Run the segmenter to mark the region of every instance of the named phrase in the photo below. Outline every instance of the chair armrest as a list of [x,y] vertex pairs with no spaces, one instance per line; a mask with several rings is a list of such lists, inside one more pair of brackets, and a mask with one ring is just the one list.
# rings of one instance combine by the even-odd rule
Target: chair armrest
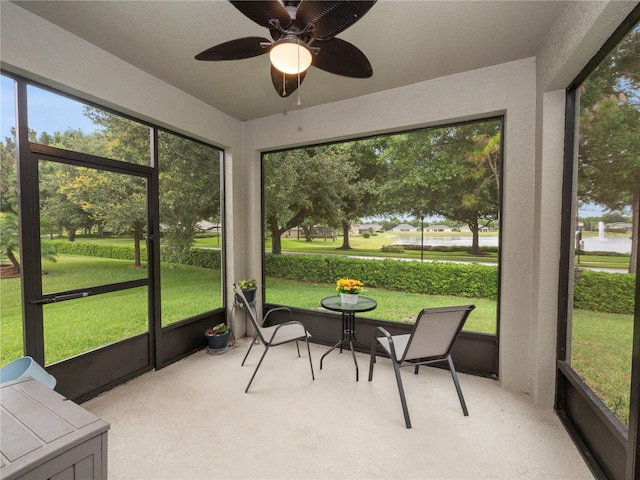
[[[383,334],[387,339],[389,343],[389,345],[391,356],[393,361],[397,361],[397,357],[393,340],[393,336],[383,327],[378,325],[377,330],[383,333]],[[374,334],[374,342],[376,341],[378,337]]]
[[266,323],[268,317],[272,312],[281,311],[288,311],[291,319],[292,317],[293,319],[293,314],[291,309],[287,307],[275,307],[277,308],[270,309],[264,316],[262,322],[263,327]]

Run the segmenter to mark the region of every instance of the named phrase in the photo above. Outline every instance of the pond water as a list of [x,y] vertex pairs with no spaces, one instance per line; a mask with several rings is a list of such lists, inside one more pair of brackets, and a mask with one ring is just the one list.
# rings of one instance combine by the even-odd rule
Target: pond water
[[583,237],[584,251],[595,251],[614,252],[627,254],[631,254],[631,238],[629,237],[624,238],[618,237],[606,237],[602,239],[595,237]]
[[[630,237],[623,238],[619,237],[606,237],[602,239],[595,237],[583,237],[584,251],[595,251],[614,252],[626,254],[630,254],[631,250],[631,241]],[[424,245],[441,246],[471,246],[472,238],[470,235],[430,236],[425,235],[424,240]],[[420,235],[412,235],[408,236],[399,236],[394,239],[394,244],[407,245],[409,244],[416,245],[421,245],[421,239]],[[480,235],[479,240],[479,246],[498,246],[498,241],[499,237],[497,235],[485,236]]]

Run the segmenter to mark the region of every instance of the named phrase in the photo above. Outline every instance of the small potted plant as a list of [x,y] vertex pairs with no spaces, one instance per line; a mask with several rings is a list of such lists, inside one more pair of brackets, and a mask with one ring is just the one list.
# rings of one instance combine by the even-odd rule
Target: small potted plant
[[214,355],[223,353],[227,350],[231,331],[227,325],[223,323],[220,323],[205,331],[205,337],[207,338],[208,346],[208,353]]
[[[241,289],[244,296],[249,303],[253,303],[255,299],[255,295],[257,288],[257,279],[243,279],[235,282],[234,289],[234,293],[237,288]],[[243,302],[236,293],[235,298],[235,303],[241,307],[243,306]]]
[[358,294],[364,290],[364,285],[361,281],[354,279],[346,278],[342,278],[336,281],[336,290],[340,295],[342,303],[353,304],[358,304]]

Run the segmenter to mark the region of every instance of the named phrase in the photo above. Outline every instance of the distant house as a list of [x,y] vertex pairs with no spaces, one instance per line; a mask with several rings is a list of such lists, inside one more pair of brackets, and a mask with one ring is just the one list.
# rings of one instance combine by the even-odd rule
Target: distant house
[[[466,225],[463,226],[458,230],[462,233],[467,233],[471,232],[471,229]],[[481,227],[477,230],[480,232],[488,232],[493,231],[488,227]]]
[[609,231],[622,231],[631,232],[633,227],[632,223],[622,222],[616,222],[612,223],[609,223],[605,225],[606,230]]
[[362,224],[357,227],[358,229],[358,233],[361,234],[365,232],[373,233],[382,230],[382,226],[378,224]]
[[326,226],[316,225],[312,227],[311,231],[311,235],[316,238],[323,238],[332,237],[336,234],[335,233],[333,228]]
[[397,232],[414,232],[418,231],[417,227],[407,224],[400,224],[392,229],[392,231]]
[[220,224],[215,224],[210,222],[206,220],[200,220],[200,221],[196,223],[195,227],[199,230],[204,231],[215,233],[220,233]]
[[[336,234],[333,229],[327,226],[315,225],[311,227],[310,233],[311,237],[316,238],[325,238],[332,237]],[[297,238],[295,239],[305,238],[305,233],[303,227],[297,226],[285,231],[281,236],[283,238]]]
[[304,232],[302,228],[298,226],[285,231],[281,236],[281,238],[304,238]]
[[435,225],[431,225],[425,228],[426,231],[433,232],[452,232],[453,228],[446,225],[441,225],[437,224]]

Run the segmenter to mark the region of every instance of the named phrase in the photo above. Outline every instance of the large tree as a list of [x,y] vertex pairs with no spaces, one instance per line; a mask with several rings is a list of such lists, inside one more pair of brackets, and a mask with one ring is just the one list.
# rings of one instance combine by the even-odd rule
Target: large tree
[[[147,185],[143,178],[89,168],[77,168],[72,172],[68,171],[60,172],[60,191],[71,201],[80,207],[99,223],[117,234],[127,233],[132,235],[134,240],[134,266],[141,266],[141,244],[147,224],[146,205]],[[83,141],[82,151],[108,158],[146,165],[150,165],[150,131],[148,127],[119,116],[91,107],[85,107],[84,113],[97,125],[102,128],[91,135],[90,141]]]
[[[87,233],[96,225],[101,232],[105,225],[101,218],[94,218],[91,214],[91,209],[83,208],[83,203],[76,195],[73,199],[64,188],[75,182],[75,178],[87,171],[68,164],[46,161],[40,161],[39,168],[40,213],[43,223],[60,233],[65,232],[69,241],[74,241],[78,230],[82,229]],[[91,154],[105,157],[109,155],[113,144],[109,137],[98,131],[86,134],[81,129],[69,129],[63,132],[42,133],[36,138],[35,142],[63,149]],[[50,231],[42,233],[53,233]]]
[[640,221],[640,59],[640,24],[625,37],[618,46],[588,78],[582,85],[580,105],[580,143],[578,169],[578,199],[582,202],[593,202],[606,208],[610,211],[632,210],[632,244],[629,272],[634,274],[637,263],[638,237]]
[[134,265],[138,267],[142,266],[140,245],[146,226],[146,184],[143,178],[128,176],[86,168],[79,168],[76,176],[64,172],[60,188],[67,198],[76,204],[115,234],[131,233],[134,239]]
[[281,235],[286,231],[300,225],[308,218],[325,219],[327,224],[334,222],[339,218],[343,203],[342,196],[355,174],[346,156],[333,148],[314,147],[310,148],[266,154],[264,158],[264,202],[266,227],[270,233],[272,241],[272,253],[281,254]]
[[194,241],[197,223],[204,219],[219,220],[221,204],[220,195],[220,153],[211,147],[171,134],[162,132],[159,136],[159,167],[160,221],[163,227],[163,260],[179,263],[188,253]]
[[496,120],[463,125],[424,130],[391,137],[385,154],[389,165],[389,177],[383,188],[384,207],[387,212],[408,215],[419,218],[425,216],[439,216],[450,220],[461,221],[468,225],[472,233],[472,253],[479,254],[479,230],[498,218],[499,204],[500,123]]
[[381,153],[386,145],[386,136],[340,144],[335,146],[338,152],[345,156],[351,167],[353,176],[341,192],[342,202],[340,220],[343,233],[343,244],[338,248],[343,249],[351,249],[349,241],[349,235],[351,224],[356,220],[363,217],[372,216],[378,213],[379,203],[379,189],[386,176],[387,165]]
[[[160,132],[158,139],[158,159],[160,220],[163,235],[162,242],[163,260],[179,262],[187,255],[194,241],[197,223],[202,219],[220,219],[220,153],[209,146],[165,132]],[[106,140],[109,148],[101,155],[132,163],[149,165],[151,161],[150,152],[150,131],[148,127],[102,110],[86,107],[84,113],[103,129],[98,133]],[[143,187],[137,179],[130,178],[121,185],[119,191],[111,192],[117,197],[125,192],[129,198],[123,206],[130,204],[132,208],[120,211],[112,210],[113,216],[101,215],[103,219],[120,230],[128,225],[136,240],[136,252],[139,252],[139,242],[146,226],[146,213],[142,208],[145,204],[142,200]],[[135,199],[142,203],[133,205]]]

